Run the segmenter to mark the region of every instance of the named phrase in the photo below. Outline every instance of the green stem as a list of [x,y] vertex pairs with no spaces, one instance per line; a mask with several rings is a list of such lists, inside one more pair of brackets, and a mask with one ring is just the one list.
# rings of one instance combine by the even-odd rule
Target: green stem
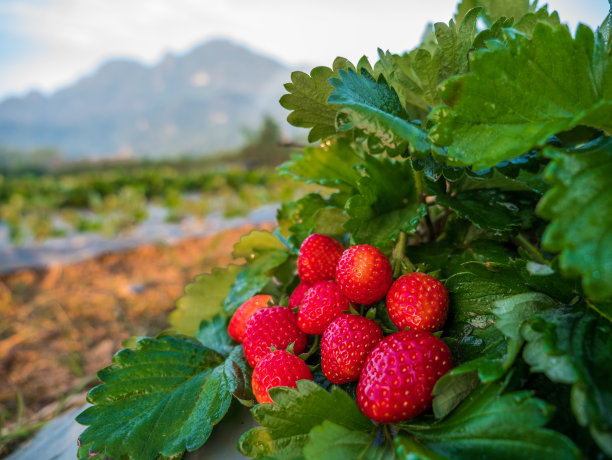
[[305,361],[306,360],[313,354],[317,351],[319,344],[320,336],[316,335],[313,344],[309,350],[305,353],[300,354],[299,357],[300,358]]
[[524,235],[519,233],[515,238],[516,242],[520,246],[536,261],[542,264],[550,265],[550,262],[543,257],[539,249],[528,240]]
[[391,435],[389,431],[389,426],[386,424],[384,424],[382,428],[385,439],[390,445],[393,445],[393,441]]
[[416,171],[414,172],[416,191],[417,189],[418,198],[420,202],[424,202],[425,195],[424,190],[423,173],[420,171]]
[[425,219],[428,231],[429,239],[430,242],[435,240],[436,238],[436,234],[434,226],[429,213],[429,208],[427,208],[426,211],[425,215]]
[[397,278],[400,274],[402,270],[402,265],[407,266],[411,271],[415,271],[415,267],[406,256],[406,250],[407,236],[405,232],[400,232],[395,246],[393,250],[391,260],[394,278]]

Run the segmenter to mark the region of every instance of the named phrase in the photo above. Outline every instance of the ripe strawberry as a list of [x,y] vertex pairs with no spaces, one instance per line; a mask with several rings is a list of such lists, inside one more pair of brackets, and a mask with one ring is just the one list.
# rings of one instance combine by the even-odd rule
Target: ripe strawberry
[[289,299],[289,308],[295,308],[299,307],[305,294],[311,286],[309,283],[301,282],[295,289],[291,295]]
[[271,348],[273,345],[276,349],[284,350],[292,343],[294,343],[293,351],[297,354],[303,353],[307,343],[307,336],[298,328],[297,321],[297,314],[287,307],[276,306],[261,309],[254,313],[247,322],[245,336],[243,343],[244,352],[248,362],[254,368],[257,362],[272,351]]
[[273,302],[273,298],[268,295],[256,295],[245,302],[236,310],[229,323],[228,328],[228,333],[232,338],[241,343],[243,342],[246,328],[246,323],[251,316],[258,310],[267,306]]
[[301,280],[311,285],[318,281],[331,280],[335,278],[337,263],[344,249],[341,243],[334,239],[321,234],[312,234],[305,239],[300,248],[297,265],[298,273]]
[[337,281],[344,295],[352,302],[366,304],[370,304],[383,298],[392,282],[392,270],[390,262],[380,250],[370,245],[364,244],[351,247],[344,251],[338,262],[336,274]]
[[254,395],[259,403],[271,403],[273,402],[269,395],[268,390],[275,387],[284,386],[296,388],[297,381],[305,379],[313,381],[313,377],[307,365],[298,357],[284,350],[277,350],[270,353],[260,360],[253,371],[252,378],[252,387]]
[[345,311],[350,310],[350,302],[342,293],[339,287],[335,281],[326,280],[315,283],[305,294],[298,312],[298,325],[301,330],[308,334],[322,334],[325,329],[331,322]]
[[357,403],[362,412],[376,422],[390,423],[415,417],[430,407],[432,400],[432,391],[438,379],[452,368],[451,353],[444,342],[430,333],[423,331],[406,330],[389,335],[380,342],[367,358],[357,386]]
[[344,314],[330,323],[323,333],[321,344],[321,358],[322,370],[326,378],[332,383],[341,384],[353,381],[358,379],[367,357],[372,350],[383,337],[382,329],[373,321],[360,315]]
[[441,329],[446,319],[449,305],[449,297],[447,289],[440,281],[433,277],[423,273],[415,272],[399,277],[391,286],[387,294],[386,301],[388,311],[391,321],[401,330],[408,327],[412,329],[433,332]]

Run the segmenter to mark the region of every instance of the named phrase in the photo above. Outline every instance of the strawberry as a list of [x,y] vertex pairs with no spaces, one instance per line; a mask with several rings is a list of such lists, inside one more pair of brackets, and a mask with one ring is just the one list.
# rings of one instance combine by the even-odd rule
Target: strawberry
[[424,331],[405,330],[387,336],[377,345],[367,358],[361,374],[357,388],[357,403],[362,412],[376,422],[390,423],[415,417],[430,407],[432,402],[432,391],[438,379],[452,368],[451,354],[449,349],[443,341],[432,334]]
[[357,380],[360,374],[368,355],[383,337],[382,329],[373,321],[359,315],[343,314],[330,323],[323,333],[321,344],[321,358],[322,370],[326,378],[334,384],[341,384]]
[[300,248],[297,264],[298,274],[301,280],[311,285],[318,281],[329,280],[333,280],[335,277],[337,263],[344,249],[341,243],[334,239],[321,234],[312,234],[305,239]]
[[307,335],[299,329],[297,323],[297,314],[287,307],[276,306],[261,309],[254,313],[247,322],[245,336],[243,343],[244,352],[248,362],[252,367],[256,366],[257,362],[272,351],[271,346],[284,351],[292,342],[294,345],[293,349],[296,354],[302,353],[306,347],[307,341]]
[[399,277],[391,286],[387,294],[386,301],[388,311],[391,321],[401,330],[408,327],[412,329],[433,332],[441,329],[446,319],[449,305],[449,297],[447,289],[440,281],[433,277],[423,273],[415,272]]
[[299,307],[305,294],[311,286],[309,283],[301,282],[294,290],[289,299],[289,308],[295,308]]
[[336,279],[344,295],[352,302],[364,304],[370,304],[383,298],[392,282],[392,270],[390,262],[380,250],[370,245],[364,244],[350,247],[342,253],[337,266]]
[[301,330],[308,334],[322,334],[325,329],[331,322],[345,311],[350,310],[350,302],[342,293],[339,287],[335,281],[326,280],[315,283],[305,294],[298,312],[298,325]]
[[273,302],[273,298],[268,295],[256,295],[245,302],[236,310],[229,323],[228,328],[228,333],[232,338],[241,343],[243,342],[245,334],[247,320],[258,310],[267,306]]
[[271,403],[273,402],[269,395],[268,390],[275,387],[283,386],[295,388],[298,380],[314,380],[311,372],[306,364],[298,357],[284,350],[277,350],[268,354],[259,361],[255,367],[252,376],[252,387],[254,395],[259,403]]

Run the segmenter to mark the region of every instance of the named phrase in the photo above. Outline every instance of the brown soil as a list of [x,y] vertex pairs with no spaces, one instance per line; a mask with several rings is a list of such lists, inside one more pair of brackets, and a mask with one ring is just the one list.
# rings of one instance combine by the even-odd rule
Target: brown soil
[[95,373],[109,364],[114,353],[120,348],[121,342],[131,336],[155,335],[167,326],[166,318],[186,285],[198,274],[208,272],[218,266],[225,266],[234,260],[231,255],[232,245],[253,226],[238,229],[225,231],[207,238],[186,240],[174,246],[145,246],[126,252],[109,254],[74,265],[53,267],[46,270],[24,270],[0,277],[0,420],[3,412],[7,415],[5,433],[14,425],[19,392],[25,403],[24,421],[33,422],[53,414],[52,407],[72,392],[79,392],[75,402],[84,402],[84,389],[96,384]]

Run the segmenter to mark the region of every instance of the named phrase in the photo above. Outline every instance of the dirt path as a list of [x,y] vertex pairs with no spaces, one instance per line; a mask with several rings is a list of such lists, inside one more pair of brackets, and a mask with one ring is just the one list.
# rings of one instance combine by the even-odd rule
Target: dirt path
[[[22,394],[25,405],[24,421],[32,421],[51,414],[48,405],[63,398],[72,391],[79,391],[95,384],[94,373],[110,363],[111,357],[120,347],[122,341],[131,336],[154,335],[167,326],[166,316],[173,308],[175,300],[182,295],[184,286],[198,274],[208,272],[216,266],[224,266],[235,260],[231,256],[232,247],[242,234],[247,233],[254,226],[246,226],[238,229],[228,230],[207,238],[185,240],[173,246],[144,246],[129,252],[109,254],[74,265],[54,267],[45,271],[26,270],[0,277],[0,412],[7,414],[5,432],[13,425],[18,406],[18,394]],[[77,403],[84,398],[80,392]]]

